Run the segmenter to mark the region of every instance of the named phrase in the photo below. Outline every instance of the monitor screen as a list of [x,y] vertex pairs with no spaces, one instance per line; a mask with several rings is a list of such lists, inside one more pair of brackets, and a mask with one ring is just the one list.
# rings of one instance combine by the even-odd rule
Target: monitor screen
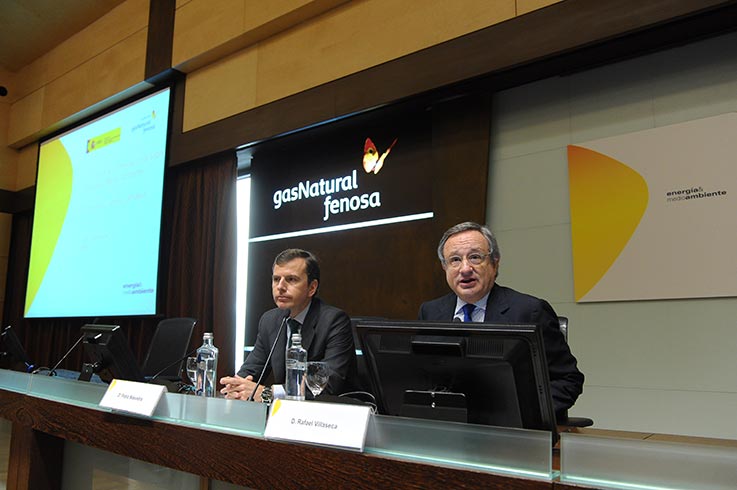
[[544,430],[555,432],[555,417],[550,393],[548,373],[541,332],[536,325],[465,323],[447,323],[420,321],[358,321],[356,326],[379,412],[384,414],[445,420],[497,426]]
[[24,315],[28,318],[53,317],[100,317],[156,314],[160,228],[168,126],[170,90],[166,88],[40,143],[27,288]]
[[106,325],[90,324],[82,327],[82,339],[86,356],[91,362],[84,364],[79,380],[89,381],[93,374],[99,374],[104,381],[109,381],[113,378],[140,382],[144,381],[144,377],[134,355],[130,349],[127,339],[119,325]]

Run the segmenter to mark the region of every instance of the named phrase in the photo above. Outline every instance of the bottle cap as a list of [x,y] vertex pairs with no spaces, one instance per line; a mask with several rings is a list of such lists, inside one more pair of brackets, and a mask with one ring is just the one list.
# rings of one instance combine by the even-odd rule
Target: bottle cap
[[205,332],[203,336],[203,339],[212,339],[214,336],[212,332]]

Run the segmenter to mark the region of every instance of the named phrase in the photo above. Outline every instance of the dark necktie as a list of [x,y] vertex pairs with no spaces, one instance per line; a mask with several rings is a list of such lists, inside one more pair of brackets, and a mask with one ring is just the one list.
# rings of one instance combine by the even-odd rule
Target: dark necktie
[[472,304],[468,303],[463,306],[464,317],[463,321],[466,322],[473,322],[472,315],[473,312],[476,307],[475,304]]
[[287,349],[291,348],[291,343],[292,335],[296,333],[300,333],[301,328],[301,324],[296,320],[290,317],[287,321],[288,330],[287,335]]

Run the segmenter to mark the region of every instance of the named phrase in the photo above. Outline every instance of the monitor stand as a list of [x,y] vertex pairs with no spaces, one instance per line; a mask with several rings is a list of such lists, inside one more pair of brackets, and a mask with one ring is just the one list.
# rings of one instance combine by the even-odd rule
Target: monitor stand
[[461,393],[426,391],[406,390],[399,415],[407,417],[438,420],[467,423],[468,417],[466,398],[465,394]]
[[78,378],[79,381],[84,381],[89,382],[91,379],[93,374],[95,374],[98,368],[98,363],[83,363],[82,369]]

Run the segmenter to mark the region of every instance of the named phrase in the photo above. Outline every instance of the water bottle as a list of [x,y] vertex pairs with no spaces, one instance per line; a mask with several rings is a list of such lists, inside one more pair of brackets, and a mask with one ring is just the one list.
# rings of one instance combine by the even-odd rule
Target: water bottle
[[307,352],[301,345],[301,334],[295,333],[291,336],[292,342],[291,347],[288,349],[286,357],[286,399],[293,400],[305,400],[305,390],[307,359]]
[[200,396],[211,397],[216,396],[216,391],[218,350],[213,343],[213,333],[205,332],[203,338],[203,345],[197,349],[196,394]]

